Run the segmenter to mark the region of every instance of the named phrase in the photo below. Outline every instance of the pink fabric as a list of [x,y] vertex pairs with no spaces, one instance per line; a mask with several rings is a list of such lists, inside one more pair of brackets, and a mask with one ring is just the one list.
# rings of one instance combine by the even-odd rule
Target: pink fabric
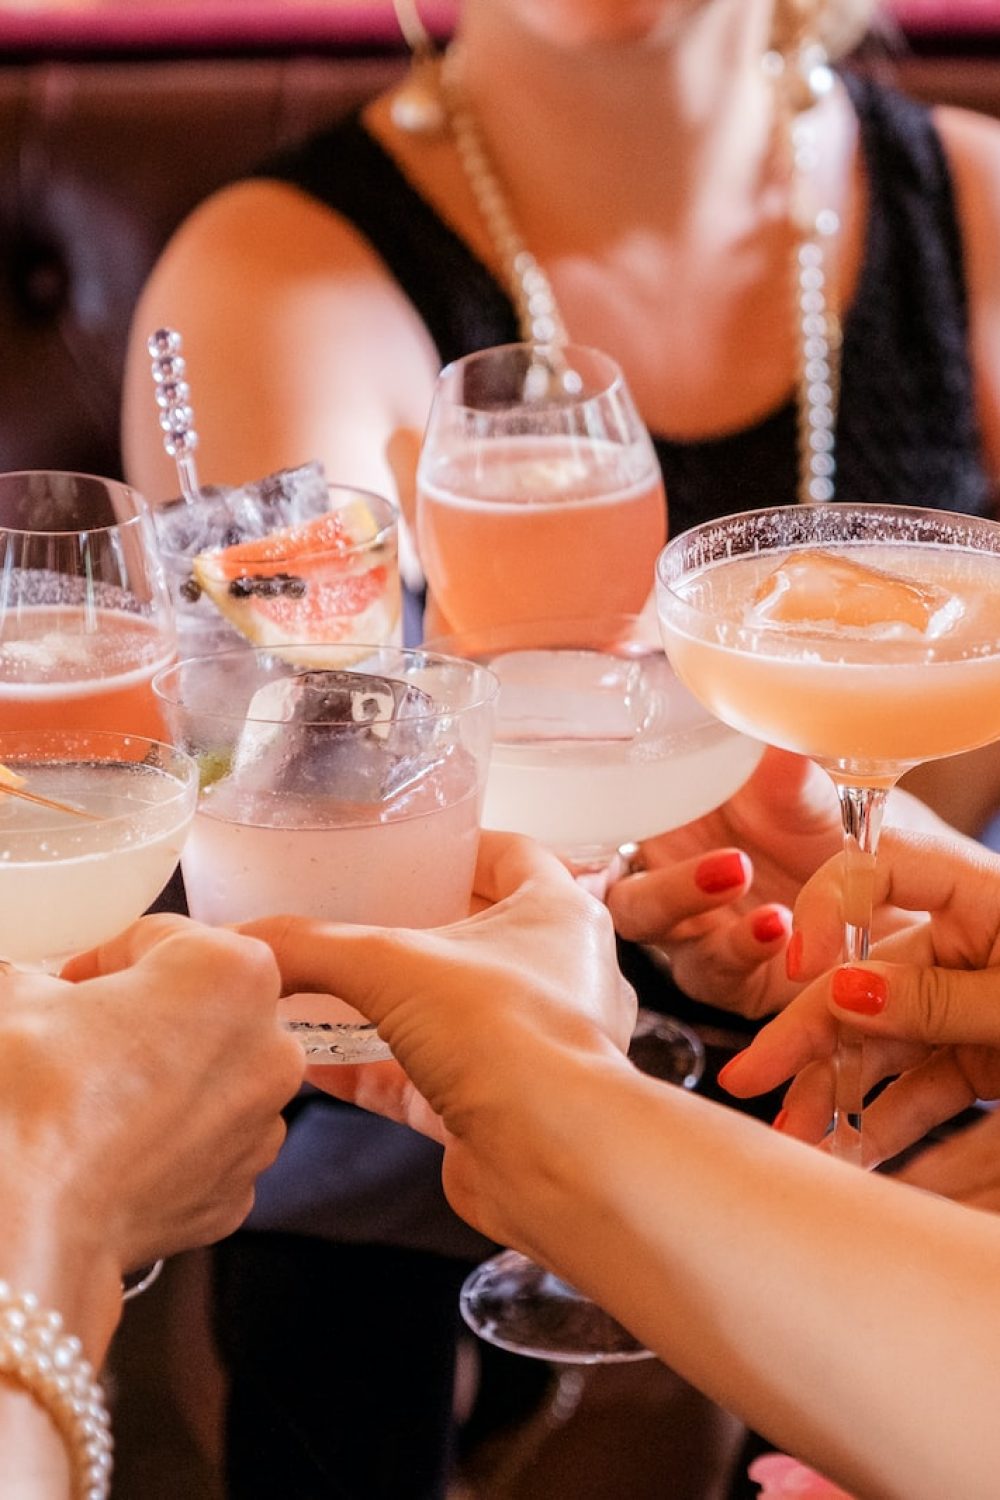
[[759,1456],[748,1467],[748,1477],[761,1487],[758,1500],[852,1500],[851,1496],[831,1482],[786,1454],[770,1453]]
[[[51,52],[189,50],[193,52],[318,46],[321,50],[402,44],[391,6],[386,3],[277,4],[262,0],[184,0],[180,3],[118,4],[76,9],[19,12],[0,8],[0,49],[7,51]],[[441,36],[448,33],[456,7],[448,0],[428,0],[420,9],[428,29]]]
[[997,0],[892,0],[888,8],[897,16],[904,28],[913,32],[946,32],[954,34],[962,32],[996,33],[1000,36],[1000,5]]

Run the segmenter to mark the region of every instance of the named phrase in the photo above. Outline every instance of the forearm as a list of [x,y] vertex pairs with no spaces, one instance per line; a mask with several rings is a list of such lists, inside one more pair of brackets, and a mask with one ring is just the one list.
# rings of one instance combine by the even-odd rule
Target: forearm
[[531,1170],[518,1176],[520,1243],[614,1312],[673,1367],[778,1445],[796,1451],[853,1492],[899,1500],[977,1499],[991,1490],[1000,1456],[990,1372],[1000,1340],[1000,1226],[993,1220],[851,1169],[735,1114],[639,1077],[617,1065],[569,1059],[551,1076],[532,1122]]

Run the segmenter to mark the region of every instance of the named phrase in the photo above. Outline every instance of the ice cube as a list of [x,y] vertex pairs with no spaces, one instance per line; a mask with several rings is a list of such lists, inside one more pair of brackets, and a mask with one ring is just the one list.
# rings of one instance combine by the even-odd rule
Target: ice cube
[[880,638],[916,635],[930,639],[942,636],[960,620],[964,611],[961,599],[936,585],[917,582],[849,559],[819,550],[806,550],[789,557],[762,582],[747,618],[747,624],[776,624],[839,632],[855,630]]
[[495,656],[488,663],[500,681],[496,739],[510,743],[550,740],[628,741],[640,733],[650,713],[641,661],[589,649],[537,649],[512,651]]
[[174,500],[156,509],[154,518],[160,546],[165,553],[182,555],[189,558],[207,550],[232,546],[244,541],[257,540],[282,527],[297,524],[322,511],[328,505],[328,485],[323,465],[314,461],[292,469],[282,470],[240,486],[202,486],[197,502]]
[[351,803],[381,804],[403,792],[441,762],[434,733],[433,700],[413,684],[374,674],[343,670],[310,670],[273,679],[254,692],[233,758],[232,774],[241,790],[311,796],[320,795]]

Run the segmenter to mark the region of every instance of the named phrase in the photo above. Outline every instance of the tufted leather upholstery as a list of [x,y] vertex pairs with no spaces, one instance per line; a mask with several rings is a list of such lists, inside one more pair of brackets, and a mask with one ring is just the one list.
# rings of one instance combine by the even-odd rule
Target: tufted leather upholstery
[[[404,65],[383,46],[359,47],[355,41],[318,56],[286,47],[283,55],[243,57],[161,55],[152,60],[43,59],[0,67],[0,468],[58,467],[119,476],[119,403],[126,334],[135,298],[158,252],[177,223],[202,197],[275,149],[297,139],[385,85]],[[995,52],[972,59],[915,57],[900,69],[903,83],[925,98],[948,98],[1000,113],[1000,61]]]
[[352,56],[341,58],[163,60],[147,63],[44,62],[0,69],[0,470],[24,467],[68,468],[117,476],[120,472],[118,419],[125,340],[134,301],[158,252],[182,217],[204,196],[274,150],[300,137],[385,85],[401,66],[397,58]]

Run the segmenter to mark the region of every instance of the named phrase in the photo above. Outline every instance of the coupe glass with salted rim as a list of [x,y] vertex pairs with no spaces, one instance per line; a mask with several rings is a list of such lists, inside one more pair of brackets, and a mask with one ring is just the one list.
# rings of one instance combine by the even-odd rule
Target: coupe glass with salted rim
[[[497,685],[487,668],[418,649],[340,642],[351,658],[350,668],[316,669],[310,644],[225,652],[181,661],[158,676],[154,685],[175,739],[197,760],[202,774],[198,811],[181,861],[190,913],[208,925],[237,923],[282,913],[340,921],[415,927],[441,926],[468,915]],[[345,1003],[327,996],[297,996],[285,1023],[298,1037],[313,1064],[378,1061],[391,1055],[374,1027]]]
[[[500,690],[483,813],[483,826],[522,833],[550,846],[577,875],[605,869],[622,843],[638,841],[692,821],[727,800],[754,770],[764,747],[711,716],[675,677],[651,622],[632,614],[569,620],[545,620],[469,631],[432,641],[435,648],[483,663],[498,676]],[[472,1272],[462,1290],[460,1305],[464,1320],[484,1339],[519,1353],[570,1363],[608,1363],[648,1357],[648,1351],[624,1327],[568,1284],[515,1251],[503,1251]],[[704,1049],[696,1033],[672,1018],[641,1010],[630,1053],[641,1070],[683,1087],[695,1087],[704,1068]]]
[[[844,832],[845,961],[867,958],[870,943],[871,877],[886,797],[903,772],[925,761],[967,751],[1000,738],[1000,524],[962,515],[919,508],[842,504],[782,507],[733,515],[695,527],[668,543],[657,562],[657,603],[664,645],[681,681],[720,719],[771,744],[810,757],[830,774],[840,800]],[[861,1042],[856,1032],[844,1027],[837,1057],[832,1145],[835,1155],[860,1164],[864,1092]]]

